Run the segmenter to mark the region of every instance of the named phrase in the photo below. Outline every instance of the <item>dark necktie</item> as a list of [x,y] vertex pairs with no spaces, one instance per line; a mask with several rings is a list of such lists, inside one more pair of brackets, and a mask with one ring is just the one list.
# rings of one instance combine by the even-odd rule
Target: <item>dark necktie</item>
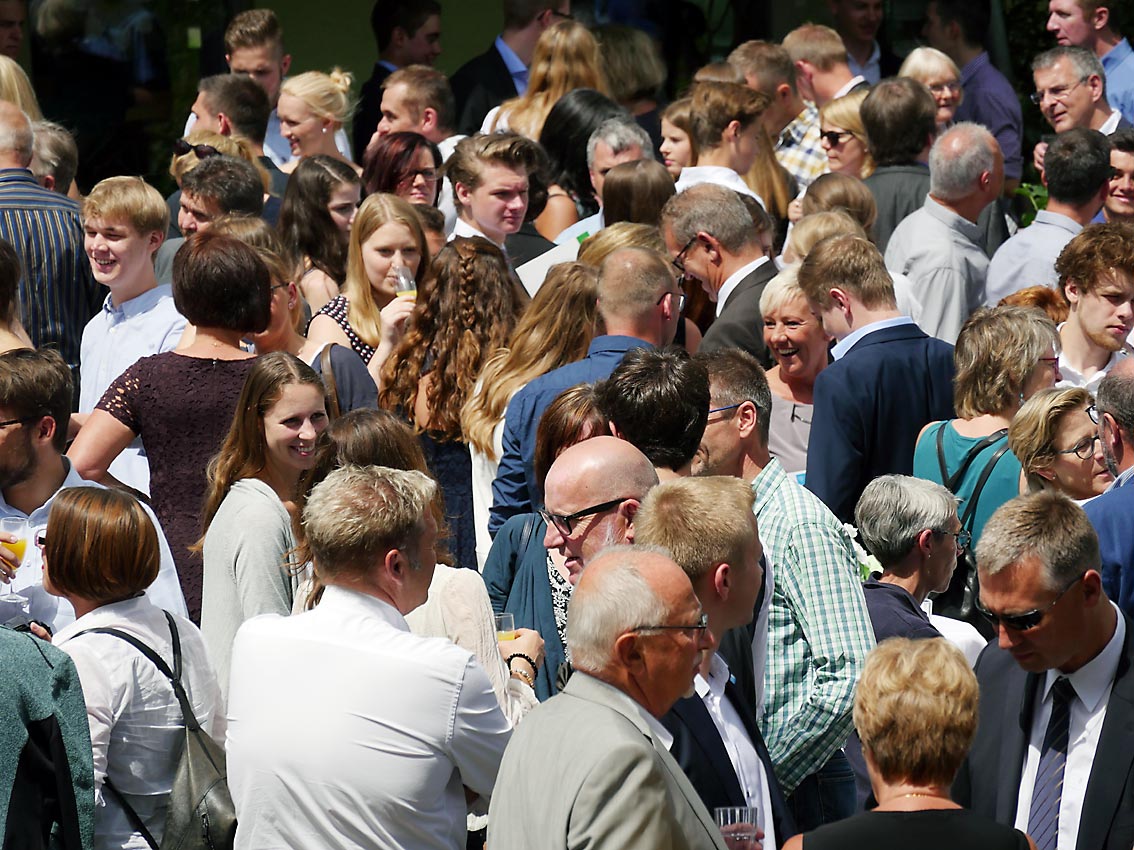
[[1028,832],[1035,843],[1037,850],[1055,850],[1058,838],[1059,814],[1069,740],[1070,707],[1076,693],[1067,678],[1061,676],[1052,686],[1052,705],[1051,714],[1044,738],[1029,811]]

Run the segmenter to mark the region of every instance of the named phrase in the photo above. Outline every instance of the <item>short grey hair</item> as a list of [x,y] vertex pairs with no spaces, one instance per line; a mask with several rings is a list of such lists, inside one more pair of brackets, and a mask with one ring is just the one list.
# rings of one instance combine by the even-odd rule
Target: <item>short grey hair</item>
[[995,575],[1007,567],[1033,557],[1039,560],[1045,584],[1051,590],[1061,591],[1089,570],[1100,570],[1101,561],[1098,537],[1083,509],[1067,497],[1052,491],[1044,491],[1014,498],[996,510],[983,528],[976,550],[978,569],[981,577]]
[[689,188],[671,197],[666,203],[661,212],[662,229],[669,228],[676,242],[683,245],[699,232],[709,233],[719,241],[726,251],[735,253],[759,241],[752,217],[739,194],[733,190],[713,183],[702,183]]
[[340,575],[362,576],[372,569],[376,558],[393,549],[402,549],[411,555],[416,554],[416,545],[424,529],[424,515],[430,510],[437,491],[437,483],[423,472],[378,466],[348,466],[333,471],[311,491],[302,515],[303,527],[312,553],[317,575],[323,579]]
[[935,482],[904,475],[891,474],[877,477],[866,486],[855,508],[854,517],[864,546],[885,568],[897,563],[908,554],[922,531],[928,529],[939,532],[948,530],[948,524],[956,516],[958,500],[947,488]]
[[[938,137],[931,149],[929,157],[930,177],[930,193],[935,197],[945,201],[958,200],[974,192],[980,175],[984,172],[991,172],[995,164],[995,138],[982,126],[973,122],[960,122]],[[955,146],[958,138],[962,144]]]
[[668,558],[668,553],[656,547],[632,546],[612,546],[603,550],[592,559],[592,564],[602,558],[608,561],[597,579],[593,577],[584,593],[573,593],[567,612],[567,638],[573,666],[580,671],[594,674],[607,668],[612,664],[614,646],[619,636],[634,628],[663,622],[668,610],[640,569],[643,556],[650,554],[661,554]]
[[55,191],[66,195],[77,173],[79,153],[75,139],[67,129],[56,123],[48,121],[38,121],[33,123],[33,154],[30,169],[40,183],[46,175],[51,175],[55,182]]
[[587,144],[587,164],[589,169],[593,167],[596,149],[600,141],[606,143],[616,155],[621,153],[636,145],[640,147],[643,159],[654,160],[653,144],[648,134],[632,119],[617,117],[603,121],[589,138]]
[[1059,45],[1041,53],[1034,58],[1031,65],[1031,71],[1052,69],[1060,60],[1066,59],[1070,64],[1078,80],[1084,81],[1091,75],[1099,76],[1103,84],[1102,95],[1106,99],[1106,73],[1101,61],[1092,50],[1083,47],[1068,45]]
[[759,308],[761,316],[766,316],[770,312],[781,308],[793,299],[798,298],[807,303],[807,296],[798,283],[798,265],[788,265],[767,283],[759,301]]
[[[33,153],[33,144],[34,136],[30,120],[27,114],[13,104],[9,104],[10,109],[16,119],[10,122],[6,121],[0,122],[0,151],[8,151],[17,154],[23,162],[30,163]],[[14,113],[18,113],[18,119]]]
[[1134,439],[1134,376],[1120,372],[1116,373],[1112,370],[1103,379],[1098,388],[1096,398],[1096,406],[1099,417],[1109,413],[1123,433],[1124,440],[1128,442]]

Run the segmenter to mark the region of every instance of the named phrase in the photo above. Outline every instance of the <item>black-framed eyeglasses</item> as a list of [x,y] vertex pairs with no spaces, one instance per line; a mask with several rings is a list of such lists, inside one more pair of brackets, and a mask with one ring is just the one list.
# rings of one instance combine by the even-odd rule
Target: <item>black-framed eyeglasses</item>
[[957,531],[946,529],[933,529],[934,533],[945,535],[950,535],[955,538],[957,549],[962,552],[968,549],[972,543],[972,537],[971,533],[968,529],[962,528]]
[[[1095,453],[1094,449],[1095,443],[1100,441],[1100,438],[1097,434],[1090,437],[1085,437],[1071,448],[1063,450],[1058,450],[1054,453],[1062,455],[1072,454],[1083,460],[1091,459]],[[1097,418],[1095,422],[1097,425]]]
[[173,153],[178,156],[188,155],[191,152],[196,154],[199,159],[220,155],[220,151],[212,145],[202,144],[191,144],[184,139],[178,139],[173,142],[172,147]]
[[685,245],[671,261],[675,268],[684,275],[685,273],[685,256],[690,249],[698,239],[699,237],[696,233]]
[[270,286],[270,291],[274,291],[278,289],[286,289],[289,284],[280,283]]
[[8,427],[14,425],[20,424],[21,425],[30,423],[36,421],[46,414],[40,414],[36,415],[23,417],[2,421],[0,421],[0,428]]
[[567,515],[555,514],[543,509],[538,512],[546,523],[554,526],[563,536],[570,536],[574,530],[572,523],[580,519],[608,511],[626,501],[630,497],[622,497],[583,509]]
[[1089,79],[1089,75],[1081,78],[1073,84],[1065,86],[1058,86],[1048,89],[1035,91],[1028,96],[1032,103],[1038,106],[1042,104],[1045,95],[1050,95],[1053,100],[1061,101],[1065,99],[1074,89],[1083,84]]
[[689,625],[652,625],[636,627],[627,631],[636,633],[673,630],[690,632],[697,631],[703,632],[708,629],[708,615],[703,612],[697,623]]
[[1021,614],[997,614],[989,610],[977,599],[976,606],[981,613],[991,621],[994,626],[1001,624],[1014,631],[1026,631],[1037,627],[1049,611],[1054,608],[1068,591],[1082,580],[1083,576],[1079,576],[1064,588],[1051,603],[1044,607],[1035,609]]
[[830,130],[819,133],[820,139],[826,141],[829,147],[834,148],[839,146],[845,138],[853,137],[854,134],[848,131],[840,131]]
[[1086,411],[1093,424],[1098,425],[1100,421],[1099,413],[1096,405],[1092,404],[1086,408]]
[[678,313],[683,312],[686,302],[687,297],[684,292],[676,291],[667,291],[662,294],[655,304],[660,305],[669,296],[673,296],[676,300],[676,309]]
[[412,169],[404,172],[400,182],[412,184],[416,181],[417,177],[422,177],[425,182],[436,182],[439,178],[439,171],[435,168],[424,168],[422,169]]

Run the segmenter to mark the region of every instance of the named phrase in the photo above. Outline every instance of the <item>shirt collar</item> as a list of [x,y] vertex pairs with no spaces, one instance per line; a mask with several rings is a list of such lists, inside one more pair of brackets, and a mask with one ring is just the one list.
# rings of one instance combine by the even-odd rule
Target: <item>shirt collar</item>
[[781,144],[785,146],[794,146],[800,144],[806,134],[809,127],[817,123],[818,119],[818,108],[810,102],[805,101],[803,110],[785,127],[780,136]]
[[1118,109],[1112,109],[1109,116],[1099,130],[1104,135],[1112,135],[1117,129],[1122,117]]
[[719,318],[729,297],[742,280],[768,260],[766,256],[761,256],[742,267],[729,276],[717,293],[716,310],[716,316]]
[[508,256],[505,244],[497,243],[475,227],[467,222],[463,218],[458,217],[454,225],[453,230],[449,237],[448,241],[461,237],[469,238],[472,237],[478,237],[486,239],[499,247],[506,257]]
[[1131,47],[1128,39],[1124,38],[1109,51],[1100,59],[1105,69],[1109,72],[1113,67],[1119,64],[1134,52]]
[[868,81],[860,74],[856,74],[842,87],[832,96],[831,100],[847,95],[857,86]]
[[835,345],[830,352],[835,360],[839,360],[844,356],[862,339],[867,335],[875,331],[906,325],[914,324],[913,319],[907,316],[899,316],[881,320],[869,324],[857,329]]
[[100,606],[75,620],[56,634],[53,642],[60,644],[72,638],[82,631],[112,625],[118,626],[124,621],[138,622],[143,618],[138,615],[140,611],[152,605],[144,594],[135,597]]
[[1108,490],[1114,490],[1126,486],[1134,477],[1134,466],[1132,466],[1120,473],[1108,488]]
[[1058,678],[1065,676],[1089,712],[1094,712],[1112,685],[1116,675],[1124,644],[1126,627],[1123,613],[1111,602],[1116,614],[1116,627],[1113,635],[1100,653],[1073,673],[1065,674],[1056,669],[1047,671],[1043,692],[1043,699],[1047,700],[1052,687]]
[[494,45],[501,57],[509,73],[517,83],[517,92],[523,94],[519,84],[520,82],[525,90],[528,78],[528,68],[516,53],[506,43],[501,36],[497,36]]
[[[101,485],[81,478],[74,466],[67,458],[63,456],[62,460],[66,471],[64,480],[58,489],[49,497],[45,503],[32,511],[27,517],[29,521],[35,523],[41,520],[45,522],[48,511],[56,495],[63,489],[72,487],[91,486],[100,487]],[[23,515],[20,511],[8,505],[0,490],[0,515]]]
[[764,506],[771,498],[774,493],[787,479],[786,474],[776,457],[770,457],[768,463],[753,480],[751,485],[756,497],[756,501],[753,508],[754,513],[758,516]]
[[990,64],[989,56],[987,52],[981,52],[964,66],[961,71],[961,79],[962,87],[971,80],[976,73],[984,67]]
[[163,296],[172,294],[171,285],[159,285],[145,291],[135,297],[115,306],[112,301],[112,296],[108,293],[103,303],[103,311],[121,320],[133,317],[149,310],[160,301]]
[[399,66],[387,60],[378,60],[377,65],[383,67],[391,73],[399,70]]
[[694,685],[697,694],[702,700],[710,693],[719,701],[723,695],[727,684],[731,676],[728,665],[719,653],[714,653],[710,660],[710,665],[707,678],[700,673],[695,676]]
[[1077,234],[1084,228],[1079,223],[1067,216],[1046,210],[1039,210],[1034,220],[1034,223],[1041,223],[1062,229],[1073,235]]
[[977,224],[963,217],[928,195],[923,208],[929,215],[965,237],[975,244],[981,244],[982,238],[982,228]]
[[346,614],[362,615],[376,617],[384,621],[399,631],[409,632],[410,628],[403,615],[391,605],[372,595],[337,585],[328,585],[325,589],[318,608],[325,612],[330,611],[340,611]]

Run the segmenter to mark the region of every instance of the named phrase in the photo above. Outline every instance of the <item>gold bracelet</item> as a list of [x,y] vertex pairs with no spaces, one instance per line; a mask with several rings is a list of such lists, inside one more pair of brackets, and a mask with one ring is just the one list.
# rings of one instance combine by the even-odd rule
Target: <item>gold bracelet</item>
[[510,675],[513,677],[518,678],[534,690],[534,678],[528,676],[527,674],[520,670],[510,670]]

